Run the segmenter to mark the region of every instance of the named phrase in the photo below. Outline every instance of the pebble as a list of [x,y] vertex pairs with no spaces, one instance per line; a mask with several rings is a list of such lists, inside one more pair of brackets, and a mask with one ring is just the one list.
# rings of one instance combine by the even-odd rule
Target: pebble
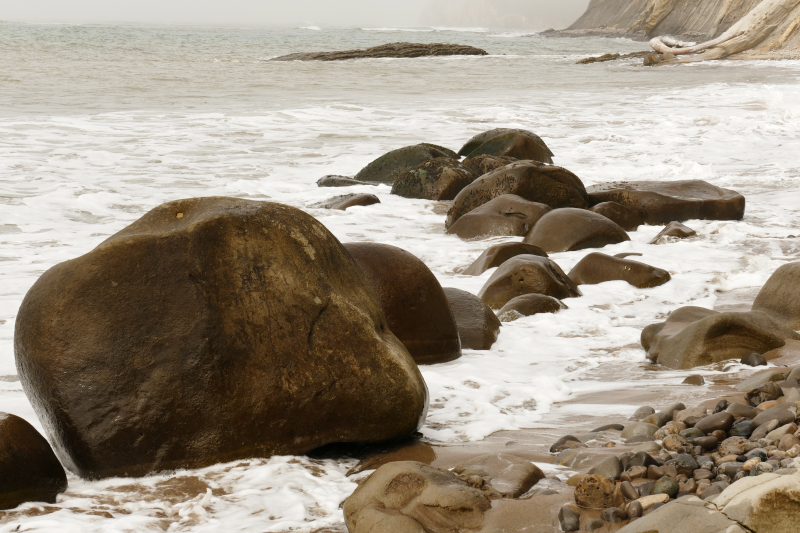
[[664,470],[659,467],[654,465],[650,465],[647,470],[647,478],[651,480],[655,480],[659,479],[665,475]]
[[653,441],[649,441],[651,442],[646,442],[638,445],[631,450],[635,453],[641,452],[650,453],[655,453],[661,451],[661,446],[657,443]]
[[735,420],[734,416],[730,413],[725,411],[705,417],[697,422],[694,427],[702,431],[706,434],[710,434],[714,431],[719,430],[726,431],[730,429]]
[[567,484],[569,486],[573,486],[573,487],[577,486],[580,481],[584,479],[587,475],[588,474],[584,474],[580,473],[572,476],[568,479]]
[[705,437],[700,437],[693,440],[692,444],[699,446],[705,450],[712,450],[716,449],[719,445],[719,441],[717,437],[711,436]]
[[699,481],[707,479],[711,479],[715,476],[710,470],[702,469],[698,469],[693,472],[692,478],[696,481]]
[[558,518],[562,531],[567,532],[575,532],[580,530],[580,513],[574,504],[566,504],[559,509]]
[[605,431],[609,430],[622,431],[624,428],[624,426],[620,424],[608,424],[592,430],[592,433],[596,433]]
[[682,431],[679,434],[680,436],[687,440],[703,437],[707,436],[704,432],[699,429],[693,427]]
[[741,359],[741,363],[752,367],[761,366],[767,366],[767,360],[761,354],[755,353],[751,353],[750,355],[746,356]]
[[602,520],[598,519],[594,519],[589,522],[588,523],[585,527],[586,532],[591,532],[595,531],[604,527],[604,524]]
[[639,421],[645,418],[650,415],[655,413],[655,411],[652,407],[648,406],[644,406],[637,409],[634,413],[628,420],[635,421]]
[[754,458],[748,460],[748,461],[744,462],[742,467],[745,472],[749,472],[758,464],[762,462],[760,458],[758,457],[754,457]]
[[689,493],[693,493],[696,489],[697,488],[697,484],[695,480],[693,479],[689,479],[683,484],[682,489],[683,490]]
[[641,517],[643,515],[644,511],[641,504],[638,500],[634,500],[629,503],[627,507],[627,512],[628,516],[632,519]]
[[594,474],[603,476],[613,481],[617,480],[623,471],[620,461],[616,456],[610,456],[589,470],[589,475]]
[[664,494],[668,495],[671,498],[675,498],[680,489],[679,484],[671,478],[667,476],[664,476],[657,480],[653,488],[653,495]]
[[685,474],[687,477],[692,475],[693,471],[699,468],[699,465],[695,459],[689,454],[679,454],[673,459],[666,464],[671,464],[675,466],[679,474]]
[[651,481],[646,482],[639,486],[637,490],[638,490],[640,497],[648,496],[652,495],[652,491],[656,481]]
[[628,514],[623,510],[619,508],[615,507],[604,509],[601,514],[601,519],[606,522],[614,524],[620,523],[626,521],[628,518]]
[[664,437],[662,441],[662,445],[666,450],[673,451],[677,451],[688,444],[686,439],[680,435],[676,434],[671,434]]
[[648,510],[650,508],[654,505],[658,503],[664,503],[668,502],[670,498],[667,494],[656,494],[639,498],[637,501],[641,506],[644,511]]
[[551,446],[550,451],[552,453],[558,453],[567,449],[570,449],[578,447],[584,447],[577,437],[571,435],[567,435],[560,438]]
[[620,486],[620,490],[624,497],[629,500],[635,500],[639,498],[638,492],[634,486],[628,481],[623,481]]

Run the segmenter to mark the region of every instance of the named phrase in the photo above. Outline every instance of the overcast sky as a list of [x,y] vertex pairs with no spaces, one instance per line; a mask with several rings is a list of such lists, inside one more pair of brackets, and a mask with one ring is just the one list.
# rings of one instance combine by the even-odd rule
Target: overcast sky
[[510,26],[510,21],[521,20],[534,21],[522,25],[564,26],[576,19],[588,4],[588,0],[406,0],[399,2],[379,0],[0,0],[0,20],[38,22],[135,22],[244,24],[276,26],[289,26],[307,24],[338,26],[414,26],[422,24],[441,24],[491,26]]

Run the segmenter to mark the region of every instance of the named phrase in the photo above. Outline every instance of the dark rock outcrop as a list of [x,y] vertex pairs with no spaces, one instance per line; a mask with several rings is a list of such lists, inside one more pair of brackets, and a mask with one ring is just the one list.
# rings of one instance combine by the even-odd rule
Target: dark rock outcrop
[[391,43],[365,49],[325,52],[295,53],[273,58],[269,61],[331,61],[355,59],[390,58],[412,58],[434,56],[473,55],[478,56],[488,55],[486,51],[475,47],[464,45],[436,43]]
[[579,250],[589,248],[596,248],[631,240],[626,232],[617,224],[604,216],[585,209],[567,208],[553,210],[544,215],[527,235],[523,242],[538,246],[548,253],[552,253]]
[[83,477],[140,476],[156,471],[199,467],[244,458],[303,453],[332,442],[377,442],[403,437],[416,431],[423,421],[428,402],[426,386],[412,357],[390,330],[372,287],[341,243],[315,219],[298,209],[278,204],[220,197],[178,200],[161,205],[81,257],[56,265],[40,277],[23,300],[16,322],[15,353],[20,379],[63,465]]
[[739,359],[753,352],[762,353],[783,346],[786,339],[800,340],[800,335],[763,312],[730,312],[722,313],[695,307],[685,307],[672,312],[665,322],[647,326],[642,333],[642,344],[649,358],[659,364],[676,369],[686,369],[732,359]]
[[640,225],[645,223],[638,212],[615,202],[602,202],[592,207],[590,210],[606,217],[615,222],[626,231],[636,231]]
[[363,193],[359,194],[354,193],[337,196],[324,201],[313,204],[308,207],[317,208],[343,210],[343,211],[350,207],[357,206],[366,206],[381,203],[378,197],[372,194]]
[[478,297],[466,291],[454,288],[443,288],[447,298],[457,326],[462,348],[477,350],[489,350],[498,337],[501,325],[500,321],[492,310]]
[[478,294],[491,309],[500,309],[511,299],[521,295],[534,293],[547,295],[559,299],[581,296],[580,292],[574,283],[555,262],[547,258],[529,255],[519,255],[504,262],[492,275]]
[[546,165],[532,161],[519,161],[493,171],[477,179],[459,193],[447,215],[446,227],[450,228],[460,217],[495,198],[507,194],[517,195],[529,201],[541,203],[553,208],[569,207],[586,208],[590,206],[590,200],[580,179],[568,170],[556,166]]
[[[539,136],[528,130],[513,128],[497,128],[477,134],[473,137],[459,150],[458,155],[466,157],[475,157],[481,155],[508,156],[508,154],[491,153],[491,150],[479,150],[484,144],[500,137],[520,134],[526,136],[536,144],[539,148],[534,150],[534,155],[540,155],[541,159],[534,157],[519,157],[511,155],[517,159],[530,159],[551,164],[553,154],[542,139]],[[495,144],[487,145],[487,148]]]
[[470,158],[483,155],[510,157],[520,160],[529,160],[543,163],[552,164],[552,153],[540,138],[528,132],[508,132],[491,137],[469,153]]
[[562,302],[556,298],[542,294],[523,294],[523,295],[515,297],[510,300],[498,311],[497,315],[501,322],[510,322],[525,316],[529,316],[541,313],[556,313],[563,309],[569,308]]
[[679,222],[673,221],[666,225],[664,229],[655,236],[648,244],[662,244],[668,242],[670,238],[677,239],[682,239],[695,236],[696,232],[690,228]]
[[636,261],[614,257],[601,253],[595,252],[587,255],[570,271],[569,276],[577,285],[599,284],[606,281],[623,280],[638,288],[647,288],[659,286],[669,281],[671,277],[668,271]]
[[485,512],[491,508],[490,500],[481,490],[471,487],[451,472],[412,461],[399,461],[383,465],[363,482],[343,504],[345,523],[350,533],[366,533],[389,532],[406,533],[478,531],[483,525]]
[[492,171],[517,161],[515,157],[483,155],[478,155],[478,156],[466,158],[462,161],[462,165],[473,173],[476,177],[480,177]]
[[344,187],[358,185],[376,185],[376,183],[358,181],[352,178],[346,176],[332,175],[327,175],[317,180],[317,187]]
[[752,307],[752,311],[763,311],[785,322],[794,330],[800,330],[800,261],[780,266],[770,277],[757,296]]
[[531,255],[547,257],[547,254],[538,247],[533,245],[517,242],[494,245],[486,249],[463,273],[467,275],[478,276],[487,270],[499,266],[509,259],[518,255]]
[[550,207],[544,204],[529,201],[519,196],[511,194],[506,194],[497,197],[463,215],[447,230],[447,234],[454,234],[465,240],[473,240],[497,236],[525,236],[543,215],[552,210]]
[[10,509],[26,502],[40,502],[55,503],[57,495],[66,490],[68,484],[65,472],[45,438],[25,420],[12,414],[0,413],[0,509]]
[[427,143],[421,143],[416,145],[408,146],[390,151],[365,166],[353,179],[360,181],[393,184],[402,173],[432,159],[441,158],[458,158],[457,154],[447,148]]
[[700,180],[683,180],[681,181],[649,181],[608,183],[592,186],[587,191],[594,204],[612,201],[627,207],[641,214],[645,223],[655,225],[692,219],[725,220],[742,220],[745,209],[745,197],[734,191],[717,187]]
[[437,200],[452,200],[465,187],[474,181],[476,177],[473,173],[462,166],[456,159],[448,158],[436,158],[423,163],[402,173],[393,184],[391,193],[406,198]]
[[422,261],[412,254],[399,248],[384,244],[364,242],[360,243],[346,243],[345,247],[370,282],[381,304],[390,330],[402,342],[417,364],[434,364],[452,360],[462,356],[457,326],[445,294],[437,279]]

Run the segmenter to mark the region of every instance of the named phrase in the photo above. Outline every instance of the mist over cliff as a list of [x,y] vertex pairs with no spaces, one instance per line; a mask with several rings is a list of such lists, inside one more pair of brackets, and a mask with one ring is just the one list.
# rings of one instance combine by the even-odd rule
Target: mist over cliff
[[578,19],[587,8],[588,0],[431,0],[424,8],[420,17],[420,24],[427,26],[476,27],[514,29],[530,29],[565,28]]

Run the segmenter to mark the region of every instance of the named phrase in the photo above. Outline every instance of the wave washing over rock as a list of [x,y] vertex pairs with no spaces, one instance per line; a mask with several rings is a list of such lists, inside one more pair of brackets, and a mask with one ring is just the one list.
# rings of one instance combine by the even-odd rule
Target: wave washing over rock
[[365,49],[328,52],[297,53],[291,54],[271,59],[274,61],[333,61],[355,59],[384,58],[411,58],[435,56],[449,56],[460,55],[474,56],[487,55],[486,51],[471,46],[436,43],[431,44],[411,43],[393,43]]

